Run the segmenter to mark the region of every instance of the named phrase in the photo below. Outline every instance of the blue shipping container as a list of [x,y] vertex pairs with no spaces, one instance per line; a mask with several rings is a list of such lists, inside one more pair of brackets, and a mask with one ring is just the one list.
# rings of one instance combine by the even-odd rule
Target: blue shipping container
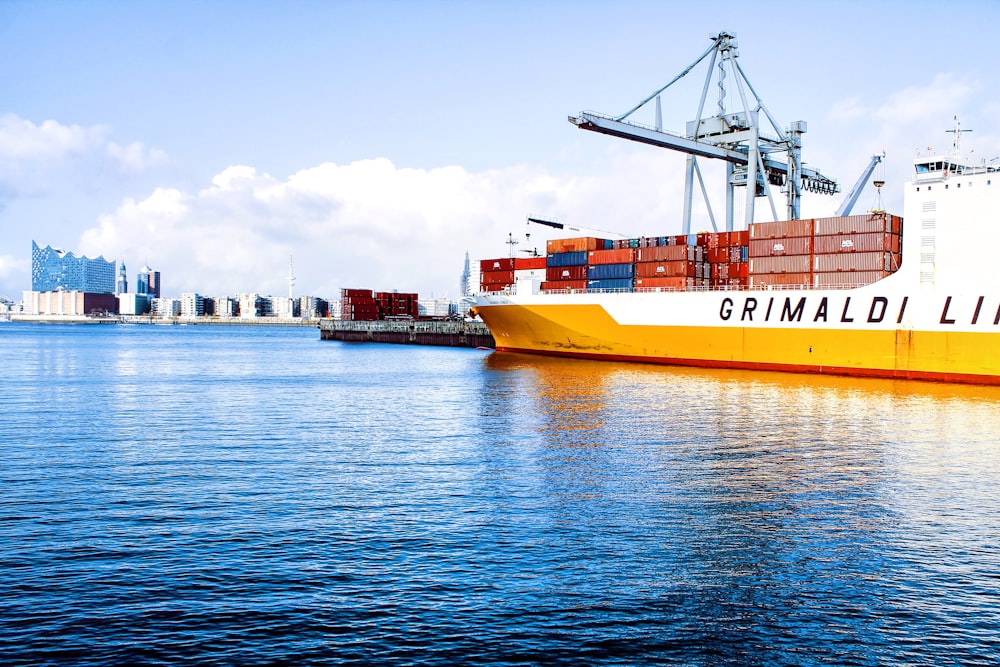
[[586,265],[588,262],[588,251],[571,251],[570,252],[554,253],[546,256],[546,267],[560,267]]
[[604,279],[602,280],[588,280],[588,289],[603,289],[626,290],[631,291],[633,288],[633,279]]
[[593,280],[616,279],[630,279],[634,277],[634,264],[629,263],[623,264],[602,264],[589,266],[588,271],[588,279]]

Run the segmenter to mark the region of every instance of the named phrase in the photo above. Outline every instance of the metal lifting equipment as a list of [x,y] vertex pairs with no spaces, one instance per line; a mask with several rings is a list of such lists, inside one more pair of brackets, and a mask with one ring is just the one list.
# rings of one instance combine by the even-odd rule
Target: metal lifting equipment
[[[777,214],[768,184],[780,186],[787,195],[787,219],[800,218],[800,198],[803,190],[832,195],[840,190],[837,182],[814,169],[804,167],[801,158],[801,136],[807,130],[805,121],[795,121],[784,131],[778,126],[739,66],[735,35],[725,31],[711,37],[713,44],[701,56],[672,80],[624,114],[614,117],[585,111],[568,120],[580,128],[687,153],[683,223],[683,233],[690,233],[694,179],[697,175],[713,229],[717,229],[697,157],[720,159],[726,161],[726,231],[733,231],[735,188],[756,184],[746,192],[745,221],[747,226],[754,221],[754,204],[756,197],[767,196],[775,219]],[[711,59],[695,121],[688,122],[685,135],[664,132],[660,126],[660,95],[710,55]],[[718,63],[718,114],[705,118],[703,113],[710,84],[716,69]],[[635,112],[655,99],[655,128],[626,120]],[[742,106],[739,111],[726,111],[727,69],[731,72]],[[766,116],[778,138],[762,136],[759,120],[760,111]],[[748,104],[748,90],[755,104]],[[784,161],[776,156],[783,153],[788,158]]]

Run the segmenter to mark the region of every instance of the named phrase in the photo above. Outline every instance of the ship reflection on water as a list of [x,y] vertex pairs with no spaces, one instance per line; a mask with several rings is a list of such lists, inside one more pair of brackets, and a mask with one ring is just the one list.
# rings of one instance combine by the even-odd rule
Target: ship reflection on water
[[[796,663],[789,652],[820,653],[843,663],[956,656],[974,660],[989,654],[979,628],[998,624],[985,600],[996,599],[996,539],[1000,533],[1000,502],[992,491],[1000,484],[1000,389],[927,383],[616,364],[494,352],[484,360],[487,382],[482,401],[501,401],[515,433],[531,424],[537,438],[520,437],[511,446],[530,444],[538,482],[537,497],[572,542],[574,568],[617,552],[619,568],[592,567],[608,579],[589,583],[643,608],[634,610],[640,626],[665,627],[668,635],[714,644],[721,654],[751,663]],[[919,637],[938,645],[906,648]],[[940,627],[956,628],[955,636],[945,640]]]

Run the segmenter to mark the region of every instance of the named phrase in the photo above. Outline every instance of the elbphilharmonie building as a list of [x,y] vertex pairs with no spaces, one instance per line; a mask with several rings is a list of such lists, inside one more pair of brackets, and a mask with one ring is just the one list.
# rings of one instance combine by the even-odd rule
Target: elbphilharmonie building
[[91,259],[83,256],[79,257],[70,252],[54,249],[50,245],[42,249],[32,240],[32,290],[37,292],[64,291],[76,291],[94,294],[115,294],[115,262],[106,260],[102,257]]

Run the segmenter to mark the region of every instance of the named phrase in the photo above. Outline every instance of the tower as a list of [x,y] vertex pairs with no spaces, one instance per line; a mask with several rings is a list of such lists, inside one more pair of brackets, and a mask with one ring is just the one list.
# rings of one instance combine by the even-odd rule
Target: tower
[[127,284],[126,266],[123,261],[119,266],[118,277],[116,287],[116,293],[120,294],[128,293]]

